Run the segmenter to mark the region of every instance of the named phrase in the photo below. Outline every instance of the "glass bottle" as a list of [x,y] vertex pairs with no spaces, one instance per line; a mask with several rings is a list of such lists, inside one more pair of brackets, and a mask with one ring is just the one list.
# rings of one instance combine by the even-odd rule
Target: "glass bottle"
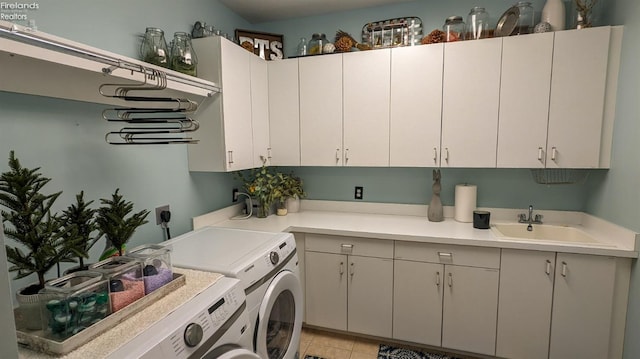
[[443,31],[445,34],[445,41],[448,42],[460,41],[465,39],[464,33],[465,29],[465,24],[461,16],[451,16],[447,18],[443,27]]
[[147,27],[141,46],[140,52],[141,54],[141,59],[146,62],[159,66],[169,68],[169,54],[166,41],[164,36],[164,32],[160,29],[151,27]]
[[479,7],[475,6],[477,7],[472,8],[468,16],[467,20],[467,24],[466,39],[480,39],[489,37],[489,15],[483,7]]
[[196,76],[197,72],[197,57],[192,45],[190,36],[185,32],[177,32],[174,34],[173,45],[171,51],[171,69],[186,74],[193,76]]
[[515,35],[528,34],[533,33],[533,29],[535,25],[534,16],[534,10],[530,2],[526,1],[520,1],[515,5],[518,7],[519,11],[518,23],[516,28],[513,33]]
[[322,52],[322,48],[324,44],[322,43],[321,36],[319,33],[314,33],[312,36],[311,40],[309,40],[308,48],[307,48],[309,56],[310,55],[314,55],[321,54]]
[[302,37],[297,47],[297,51],[296,55],[299,56],[306,56],[307,54],[307,42],[306,38]]

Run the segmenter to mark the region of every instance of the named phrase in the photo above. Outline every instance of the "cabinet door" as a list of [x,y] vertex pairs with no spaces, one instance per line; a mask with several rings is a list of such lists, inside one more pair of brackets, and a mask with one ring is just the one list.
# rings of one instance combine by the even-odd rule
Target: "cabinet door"
[[489,355],[495,355],[495,348],[497,313],[499,270],[491,269],[445,265],[445,282],[443,308],[442,341],[442,347]]
[[394,264],[393,338],[432,346],[441,346],[442,329],[442,311],[444,266],[439,264],[396,260]]
[[300,166],[300,114],[298,85],[298,59],[284,59],[276,61],[268,61],[269,115],[269,131],[271,152],[270,164],[276,166]]
[[390,146],[390,166],[401,167],[438,167],[440,162],[440,144],[442,104],[442,77],[444,44],[434,44],[427,46],[416,46],[395,48],[391,50]]
[[342,55],[336,55],[314,56],[299,58],[300,104],[300,128],[301,166],[342,166],[343,161],[342,150],[343,146],[342,137],[342,101],[343,97],[342,86]]
[[554,32],[503,38],[498,140],[497,167],[508,168],[544,168],[547,136],[547,132]]
[[557,254],[549,357],[551,359],[578,358],[589,359],[608,358],[615,277],[615,258],[610,257],[559,253]]
[[578,30],[555,32],[549,118],[547,159],[546,164],[548,168],[597,168],[599,163],[608,59],[611,27],[598,27]]
[[259,167],[264,164],[268,164],[270,131],[269,124],[268,82],[268,76],[267,61],[257,56],[250,56],[251,92],[252,130],[253,152],[253,167]]
[[501,54],[502,38],[447,43],[444,47],[443,103],[442,114],[442,167],[496,167],[497,130],[498,126],[498,111],[500,84]]
[[[349,256],[348,312],[348,331],[388,338],[392,337],[393,266],[393,260],[370,257]],[[331,291],[325,294],[333,295]]]
[[305,298],[306,310],[306,322],[311,325],[340,330],[347,330],[347,287],[349,274],[347,268],[347,255],[341,255],[307,251],[305,254],[305,280],[306,294]]
[[343,84],[344,96],[343,100],[344,118],[344,166],[389,166],[389,114],[390,82],[390,49],[380,49],[382,50],[347,53],[343,55]]
[[251,96],[251,86],[250,65],[252,54],[226,39],[221,39],[221,85],[223,89],[222,94],[222,108],[224,139],[227,156],[226,171],[232,171],[253,168],[252,121],[252,106],[248,103]]
[[507,358],[534,359],[542,359],[548,357],[555,261],[555,252],[530,251],[503,249],[501,259],[499,301],[496,347],[496,356]]

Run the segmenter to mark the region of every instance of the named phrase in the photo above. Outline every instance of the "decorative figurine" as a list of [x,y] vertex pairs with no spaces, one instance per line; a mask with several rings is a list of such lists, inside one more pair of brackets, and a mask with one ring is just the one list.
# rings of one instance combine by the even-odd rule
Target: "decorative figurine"
[[440,222],[444,220],[442,203],[440,198],[441,186],[441,174],[439,169],[433,169],[433,177],[434,183],[432,187],[433,193],[430,204],[428,207],[428,220],[434,222]]

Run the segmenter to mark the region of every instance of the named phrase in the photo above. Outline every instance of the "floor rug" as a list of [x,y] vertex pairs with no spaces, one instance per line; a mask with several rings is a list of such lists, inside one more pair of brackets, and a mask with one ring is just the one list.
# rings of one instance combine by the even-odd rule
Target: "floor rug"
[[381,344],[379,348],[378,359],[457,359],[459,358],[443,354],[422,352],[418,352],[406,349],[394,347],[389,346]]

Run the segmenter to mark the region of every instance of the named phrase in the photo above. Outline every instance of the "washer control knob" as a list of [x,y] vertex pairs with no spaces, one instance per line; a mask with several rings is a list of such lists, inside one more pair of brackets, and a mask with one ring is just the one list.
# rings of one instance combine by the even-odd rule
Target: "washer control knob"
[[277,252],[270,252],[269,258],[270,258],[271,263],[275,265],[278,264],[279,260],[279,256]]
[[203,329],[199,324],[195,323],[190,323],[186,328],[184,334],[184,341],[188,347],[194,347],[198,345],[201,341],[203,337]]

